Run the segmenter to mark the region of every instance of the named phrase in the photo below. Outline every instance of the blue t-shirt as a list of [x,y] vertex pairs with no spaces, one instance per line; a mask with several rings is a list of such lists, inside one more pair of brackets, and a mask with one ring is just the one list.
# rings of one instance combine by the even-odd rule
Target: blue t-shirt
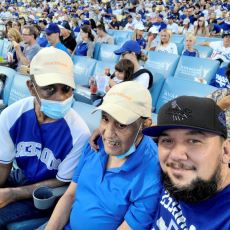
[[[65,52],[70,56],[71,56],[71,55],[66,46],[60,42],[58,42],[55,46],[55,48],[62,50]],[[51,45],[52,44],[47,44],[47,47],[50,47]]]
[[159,32],[162,30],[167,28],[167,24],[163,22],[155,22],[151,25],[157,28]]
[[83,147],[89,136],[89,131],[85,123],[76,112],[72,108],[65,116],[65,117],[49,123],[39,124],[34,109],[34,97],[29,97],[16,102],[7,108],[0,114],[0,163],[4,164],[8,164],[15,160],[16,160],[18,166],[23,172],[29,184],[52,178],[57,178],[58,180],[66,182],[71,181],[74,170],[79,160]]
[[152,230],[164,229],[173,230],[210,230],[230,230],[230,213],[229,209],[230,205],[230,184],[225,189],[219,192],[215,195],[209,199],[195,204],[190,204],[182,202],[179,202],[170,196],[168,192],[163,189],[161,199],[159,206],[158,212],[155,218]]
[[155,215],[152,211],[156,210],[159,200],[159,195],[161,190],[160,173],[156,145],[151,138],[145,136],[137,148],[135,152],[131,154],[127,160],[121,167],[106,169],[108,157],[104,150],[101,138],[98,143],[100,147],[98,153],[94,152],[88,143],[85,149],[73,177],[73,182],[77,183],[77,189],[70,217],[70,224],[72,229],[85,230],[91,229],[110,230],[117,229],[124,220],[125,220],[132,229],[150,229],[151,223]]
[[77,46],[76,53],[75,54],[79,56],[87,56],[88,48],[88,47],[87,43],[86,43],[82,41],[83,42],[80,42]]
[[216,74],[212,79],[210,83],[210,85],[212,85],[218,88],[229,88],[230,90],[230,84],[226,75],[226,71],[227,67],[225,66],[220,68],[219,68]]
[[199,53],[198,50],[194,49],[194,51],[190,51],[186,49],[182,51],[182,55],[186,56],[199,57]]
[[145,49],[146,45],[146,40],[143,38],[139,39],[136,39],[137,43],[141,46],[142,49]]

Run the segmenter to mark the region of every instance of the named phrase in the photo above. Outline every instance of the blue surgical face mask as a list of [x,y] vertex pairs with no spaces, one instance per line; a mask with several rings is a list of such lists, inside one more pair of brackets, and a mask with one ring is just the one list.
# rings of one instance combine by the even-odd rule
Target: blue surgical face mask
[[73,95],[67,99],[63,101],[56,101],[44,99],[40,98],[40,97],[34,84],[35,91],[40,101],[40,111],[44,113],[47,117],[54,119],[58,119],[63,118],[70,109],[72,107],[73,101]]
[[141,124],[138,130],[134,140],[133,143],[128,150],[129,151],[127,151],[124,153],[120,155],[115,156],[119,159],[123,159],[128,156],[135,152],[136,150],[136,148],[135,143],[138,136],[140,130],[142,126],[142,124]]

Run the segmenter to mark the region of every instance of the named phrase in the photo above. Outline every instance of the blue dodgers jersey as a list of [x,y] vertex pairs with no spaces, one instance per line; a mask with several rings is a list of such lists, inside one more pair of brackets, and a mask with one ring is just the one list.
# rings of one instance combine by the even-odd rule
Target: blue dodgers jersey
[[210,83],[210,85],[212,85],[218,88],[229,88],[230,90],[230,84],[226,75],[226,73],[227,67],[225,66],[220,68],[219,68],[216,74],[212,79]]
[[[0,119],[0,129],[1,131],[0,138],[4,138],[5,144],[0,151],[0,162],[5,163],[10,163],[14,159],[16,160],[17,164],[27,178],[29,184],[51,178],[57,178],[62,181],[70,181],[72,177],[73,171],[77,164],[82,149],[89,134],[87,128],[85,128],[75,111],[70,110],[65,117],[49,123],[39,124],[35,112],[33,103],[34,99],[33,97],[29,97],[15,103],[2,112]],[[75,128],[75,121],[77,121],[78,127]],[[0,145],[4,144],[0,140]]]
[[230,230],[230,184],[225,189],[219,192],[211,198],[205,201],[200,202],[196,204],[190,204],[176,201],[175,199],[171,197],[167,191],[163,190],[161,198],[157,215],[153,225],[152,230],[215,230]]

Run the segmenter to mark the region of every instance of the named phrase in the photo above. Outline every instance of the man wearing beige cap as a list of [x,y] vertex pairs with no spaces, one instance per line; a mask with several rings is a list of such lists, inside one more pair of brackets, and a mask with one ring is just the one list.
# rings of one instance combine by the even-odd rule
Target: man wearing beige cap
[[[63,51],[52,47],[43,49],[31,60],[30,69],[31,79],[26,82],[32,96],[21,100],[13,104],[4,110],[0,116],[0,212],[0,229],[4,229],[6,225],[12,222],[39,217],[48,214],[35,209],[31,198],[33,190],[40,186],[59,187],[66,183],[71,181],[74,169],[78,163],[82,149],[89,136],[89,131],[87,126],[77,113],[71,108],[73,97],[73,90],[75,87],[73,75],[73,64],[71,58]],[[17,163],[18,170],[11,170],[13,161]]]
[[100,136],[97,142],[100,150],[96,153],[88,143],[83,152],[79,164],[75,172],[71,183],[69,187],[58,203],[45,230],[67,229],[89,230],[93,229],[108,230],[123,229],[150,229],[152,219],[158,202],[158,198],[161,187],[156,145],[151,138],[142,135],[142,129],[148,125],[151,115],[151,96],[148,90],[138,83],[131,81],[118,84],[111,88],[104,98],[101,106],[96,109],[102,111],[100,126]]

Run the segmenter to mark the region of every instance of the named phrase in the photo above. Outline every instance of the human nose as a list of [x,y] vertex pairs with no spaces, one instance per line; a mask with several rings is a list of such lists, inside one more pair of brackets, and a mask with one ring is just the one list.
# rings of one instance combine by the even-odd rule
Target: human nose
[[114,137],[115,135],[115,127],[113,123],[108,123],[105,128],[105,132],[104,132],[106,137],[109,139]]
[[187,155],[188,151],[185,145],[181,143],[176,143],[175,145],[171,147],[170,152],[169,158],[174,161],[185,160],[187,160],[188,156]]

